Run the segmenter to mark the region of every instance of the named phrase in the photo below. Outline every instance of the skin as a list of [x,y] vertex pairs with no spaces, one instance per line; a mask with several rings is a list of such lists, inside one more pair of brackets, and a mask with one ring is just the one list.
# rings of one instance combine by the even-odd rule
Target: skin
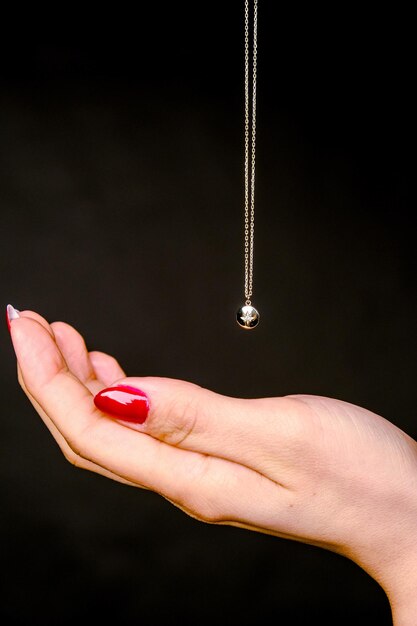
[[[23,390],[69,461],[76,466],[124,483],[156,492],[189,515],[206,523],[227,524],[315,545],[337,552],[354,561],[381,585],[389,599],[395,626],[415,626],[417,611],[417,442],[386,419],[365,409],[337,399],[307,395],[245,399],[224,396],[185,381],[154,377],[128,377],[114,357],[98,351],[88,352],[83,337],[71,325],[58,321],[50,324],[34,311],[22,311],[19,318],[11,322],[11,336],[16,354],[18,379]],[[151,410],[143,425],[119,422],[95,408],[93,397],[102,389],[119,383],[137,387],[148,395]]]

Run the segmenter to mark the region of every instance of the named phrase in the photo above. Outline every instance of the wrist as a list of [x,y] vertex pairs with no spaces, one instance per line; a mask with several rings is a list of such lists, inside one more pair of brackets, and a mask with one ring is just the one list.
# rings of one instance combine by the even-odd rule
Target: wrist
[[390,604],[394,626],[415,626],[417,617],[417,555],[414,553],[414,558],[410,558],[402,564],[401,568],[391,572],[389,571],[385,574],[384,579],[381,583]]
[[417,549],[415,540],[417,536],[417,502],[416,508],[407,521],[407,516],[400,517],[401,522],[396,526],[391,526],[390,530],[385,537],[379,536],[380,532],[376,532],[373,538],[361,552],[361,557],[352,559],[360,566],[382,587],[388,599],[391,609],[394,626],[415,626],[417,618]]
[[390,603],[393,621],[393,626],[414,626],[416,622],[417,610],[416,585],[407,598],[398,599],[396,598],[391,599],[388,595],[388,599]]
[[394,626],[416,626],[417,620],[417,453],[413,443],[413,455],[408,457],[410,465],[398,463],[388,471],[383,466],[377,474],[373,473],[368,481],[361,470],[362,492],[358,494],[358,485],[351,481],[357,504],[342,519],[349,520],[349,524],[344,525],[340,551],[363,569],[382,587],[390,604]]

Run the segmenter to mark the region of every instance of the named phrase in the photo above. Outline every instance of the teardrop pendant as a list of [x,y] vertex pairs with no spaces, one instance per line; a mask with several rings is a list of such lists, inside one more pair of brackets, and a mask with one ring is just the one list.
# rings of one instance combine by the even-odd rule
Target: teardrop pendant
[[260,315],[257,309],[250,305],[246,304],[238,309],[236,316],[237,323],[244,329],[252,329],[256,327],[259,323]]

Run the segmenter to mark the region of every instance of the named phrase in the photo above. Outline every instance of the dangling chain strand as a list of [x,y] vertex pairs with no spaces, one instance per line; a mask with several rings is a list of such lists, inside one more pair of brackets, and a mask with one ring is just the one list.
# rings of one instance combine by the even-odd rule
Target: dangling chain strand
[[[252,119],[250,124],[249,89],[249,0],[245,0],[245,114],[245,148],[244,171],[245,191],[244,195],[245,217],[245,291],[246,305],[250,306],[253,289],[254,241],[255,201],[255,161],[256,139],[256,90],[257,68],[257,24],[258,0],[254,0],[253,31],[253,57],[252,80]],[[249,191],[249,157],[251,158],[250,194]],[[249,152],[250,136],[251,134],[251,150]]]
[[255,207],[255,160],[256,138],[256,96],[257,74],[257,34],[258,0],[254,0],[253,19],[253,37],[252,56],[253,60],[252,77],[252,105],[250,117],[250,90],[249,86],[250,80],[249,59],[250,55],[249,36],[249,0],[245,0],[244,9],[244,66],[245,72],[244,91],[245,95],[244,118],[244,253],[245,281],[244,285],[245,293],[245,305],[239,308],[236,316],[238,324],[243,328],[250,329],[256,327],[259,322],[259,312],[252,306],[251,299],[253,292],[254,239]]

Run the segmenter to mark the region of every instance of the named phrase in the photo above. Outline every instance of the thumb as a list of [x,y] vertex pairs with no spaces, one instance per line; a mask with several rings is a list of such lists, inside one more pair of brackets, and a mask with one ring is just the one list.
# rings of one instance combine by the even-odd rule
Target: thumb
[[127,377],[117,380],[112,386],[101,390],[94,398],[94,403],[99,410],[128,427],[151,436],[170,445],[247,464],[253,468],[256,455],[260,449],[264,451],[270,449],[276,457],[277,446],[284,436],[284,430],[288,435],[288,427],[283,425],[282,415],[297,401],[284,398],[272,398],[242,399],[219,394],[190,382],[176,379],[159,377]]

